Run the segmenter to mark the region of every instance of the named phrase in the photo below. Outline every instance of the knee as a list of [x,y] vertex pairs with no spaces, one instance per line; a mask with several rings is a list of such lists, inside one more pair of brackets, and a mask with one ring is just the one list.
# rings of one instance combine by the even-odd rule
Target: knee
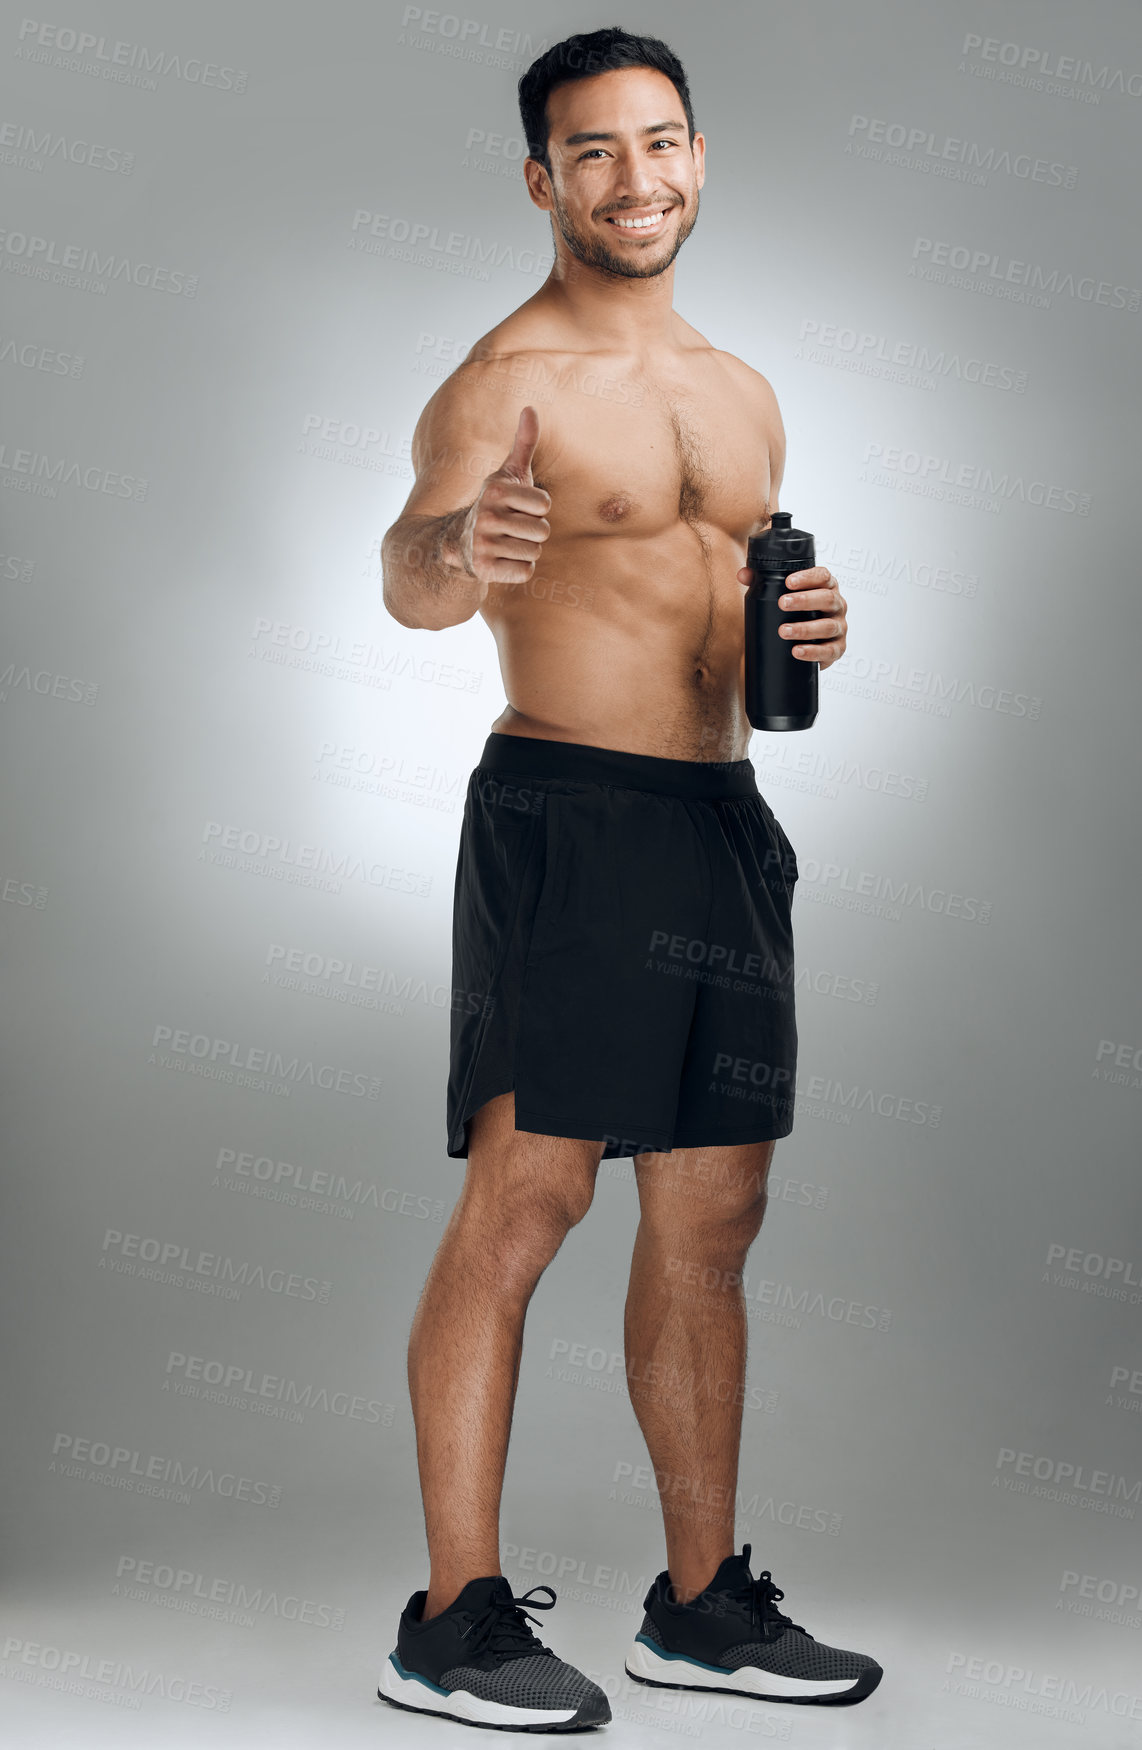
[[529,1183],[524,1179],[510,1179],[496,1188],[482,1187],[469,1200],[468,1216],[479,1234],[479,1248],[487,1264],[503,1287],[531,1288],[554,1257],[570,1229],[584,1218],[592,1202],[593,1184],[576,1182],[564,1183],[557,1188]]
[[654,1212],[643,1211],[643,1222],[655,1230],[660,1241],[673,1256],[699,1258],[703,1263],[730,1270],[739,1268],[761,1228],[767,1207],[767,1192],[763,1180],[750,1187],[740,1187],[731,1194],[704,1197],[668,1210],[665,1222],[656,1221]]
[[712,1254],[718,1254],[732,1262],[743,1258],[760,1231],[767,1206],[767,1193],[763,1184],[753,1189],[740,1191],[733,1196],[716,1202],[697,1216],[695,1227],[706,1249]]

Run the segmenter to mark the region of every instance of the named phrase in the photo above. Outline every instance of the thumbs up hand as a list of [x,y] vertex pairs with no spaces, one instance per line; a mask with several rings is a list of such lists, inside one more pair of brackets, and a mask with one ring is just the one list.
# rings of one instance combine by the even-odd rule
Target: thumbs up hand
[[539,438],[539,418],[534,408],[526,405],[521,411],[511,451],[499,469],[486,477],[459,533],[456,548],[464,569],[484,583],[481,602],[490,583],[518,584],[529,581],[542,554],[542,546],[552,532],[546,514],[552,502],[548,493],[534,485],[530,463]]

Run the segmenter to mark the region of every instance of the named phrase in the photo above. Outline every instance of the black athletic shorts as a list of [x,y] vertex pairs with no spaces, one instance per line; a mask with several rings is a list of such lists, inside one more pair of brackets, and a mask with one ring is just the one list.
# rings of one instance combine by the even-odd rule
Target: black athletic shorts
[[695,762],[492,732],[467,788],[455,881],[450,1069],[447,1093],[448,1155],[468,1156],[468,1120],[489,1099],[514,1088],[516,1130],[604,1141],[603,1158],[781,1138],[793,1129],[797,1041],[791,903],[798,874],[795,851],[757,785],[751,762]]

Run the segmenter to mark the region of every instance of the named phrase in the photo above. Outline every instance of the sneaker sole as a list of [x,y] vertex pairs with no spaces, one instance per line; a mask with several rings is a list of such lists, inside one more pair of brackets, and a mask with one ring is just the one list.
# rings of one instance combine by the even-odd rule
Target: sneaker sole
[[445,1691],[429,1680],[398,1670],[391,1655],[383,1669],[377,1692],[379,1699],[406,1710],[430,1714],[468,1725],[511,1731],[545,1732],[590,1730],[607,1723],[611,1718],[609,1705],[605,1714],[597,1712],[597,1705],[586,1699],[578,1708],[544,1709],[517,1707],[482,1699],[465,1690]]
[[721,1692],[776,1702],[827,1705],[849,1705],[863,1700],[877,1688],[883,1674],[881,1667],[873,1665],[858,1678],[823,1682],[783,1676],[748,1666],[732,1670],[706,1665],[681,1655],[670,1655],[638,1637],[625,1663],[626,1673],[636,1681],[655,1687]]

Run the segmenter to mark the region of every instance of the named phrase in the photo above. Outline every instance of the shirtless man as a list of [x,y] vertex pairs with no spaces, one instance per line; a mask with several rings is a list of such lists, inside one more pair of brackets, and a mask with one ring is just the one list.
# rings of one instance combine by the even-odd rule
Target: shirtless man
[[[448,1153],[469,1166],[413,1320],[408,1366],[430,1561],[429,1586],[410,1597],[378,1689],[384,1700],[469,1723],[568,1730],[606,1723],[611,1713],[603,1691],[534,1636],[526,1608],[552,1608],[549,1586],[515,1598],[500,1569],[499,1510],[527,1306],[541,1274],[591,1203],[600,1159],[632,1155],[641,1209],[624,1322],[628,1386],[658,1481],[668,1549],[625,1669],[642,1682],[801,1702],[856,1702],[874,1690],[882,1671],[872,1658],[821,1644],[774,1607],[783,1594],[733,1537],[747,1337],[741,1268],[762,1221],[773,1144],[792,1129],[796,1039],[790,911],[797,860],[747,761],[743,639],[746,541],[776,510],[785,440],[774,392],[763,376],[713,345],[672,310],[674,258],[696,221],[705,160],[682,67],[663,43],[610,28],[571,38],[546,52],[519,82],[530,200],[551,216],[556,260],[544,286],[482,339],[427,404],[414,436],[415,487],[383,545],[385,607],[404,626],[442,631],[481,614],[496,638],[507,700],[469,784],[455,879],[454,990],[448,1091]],[[792,576],[782,605],[820,610],[797,627],[795,657],[827,667],[845,650],[845,601],[827,568]]]

